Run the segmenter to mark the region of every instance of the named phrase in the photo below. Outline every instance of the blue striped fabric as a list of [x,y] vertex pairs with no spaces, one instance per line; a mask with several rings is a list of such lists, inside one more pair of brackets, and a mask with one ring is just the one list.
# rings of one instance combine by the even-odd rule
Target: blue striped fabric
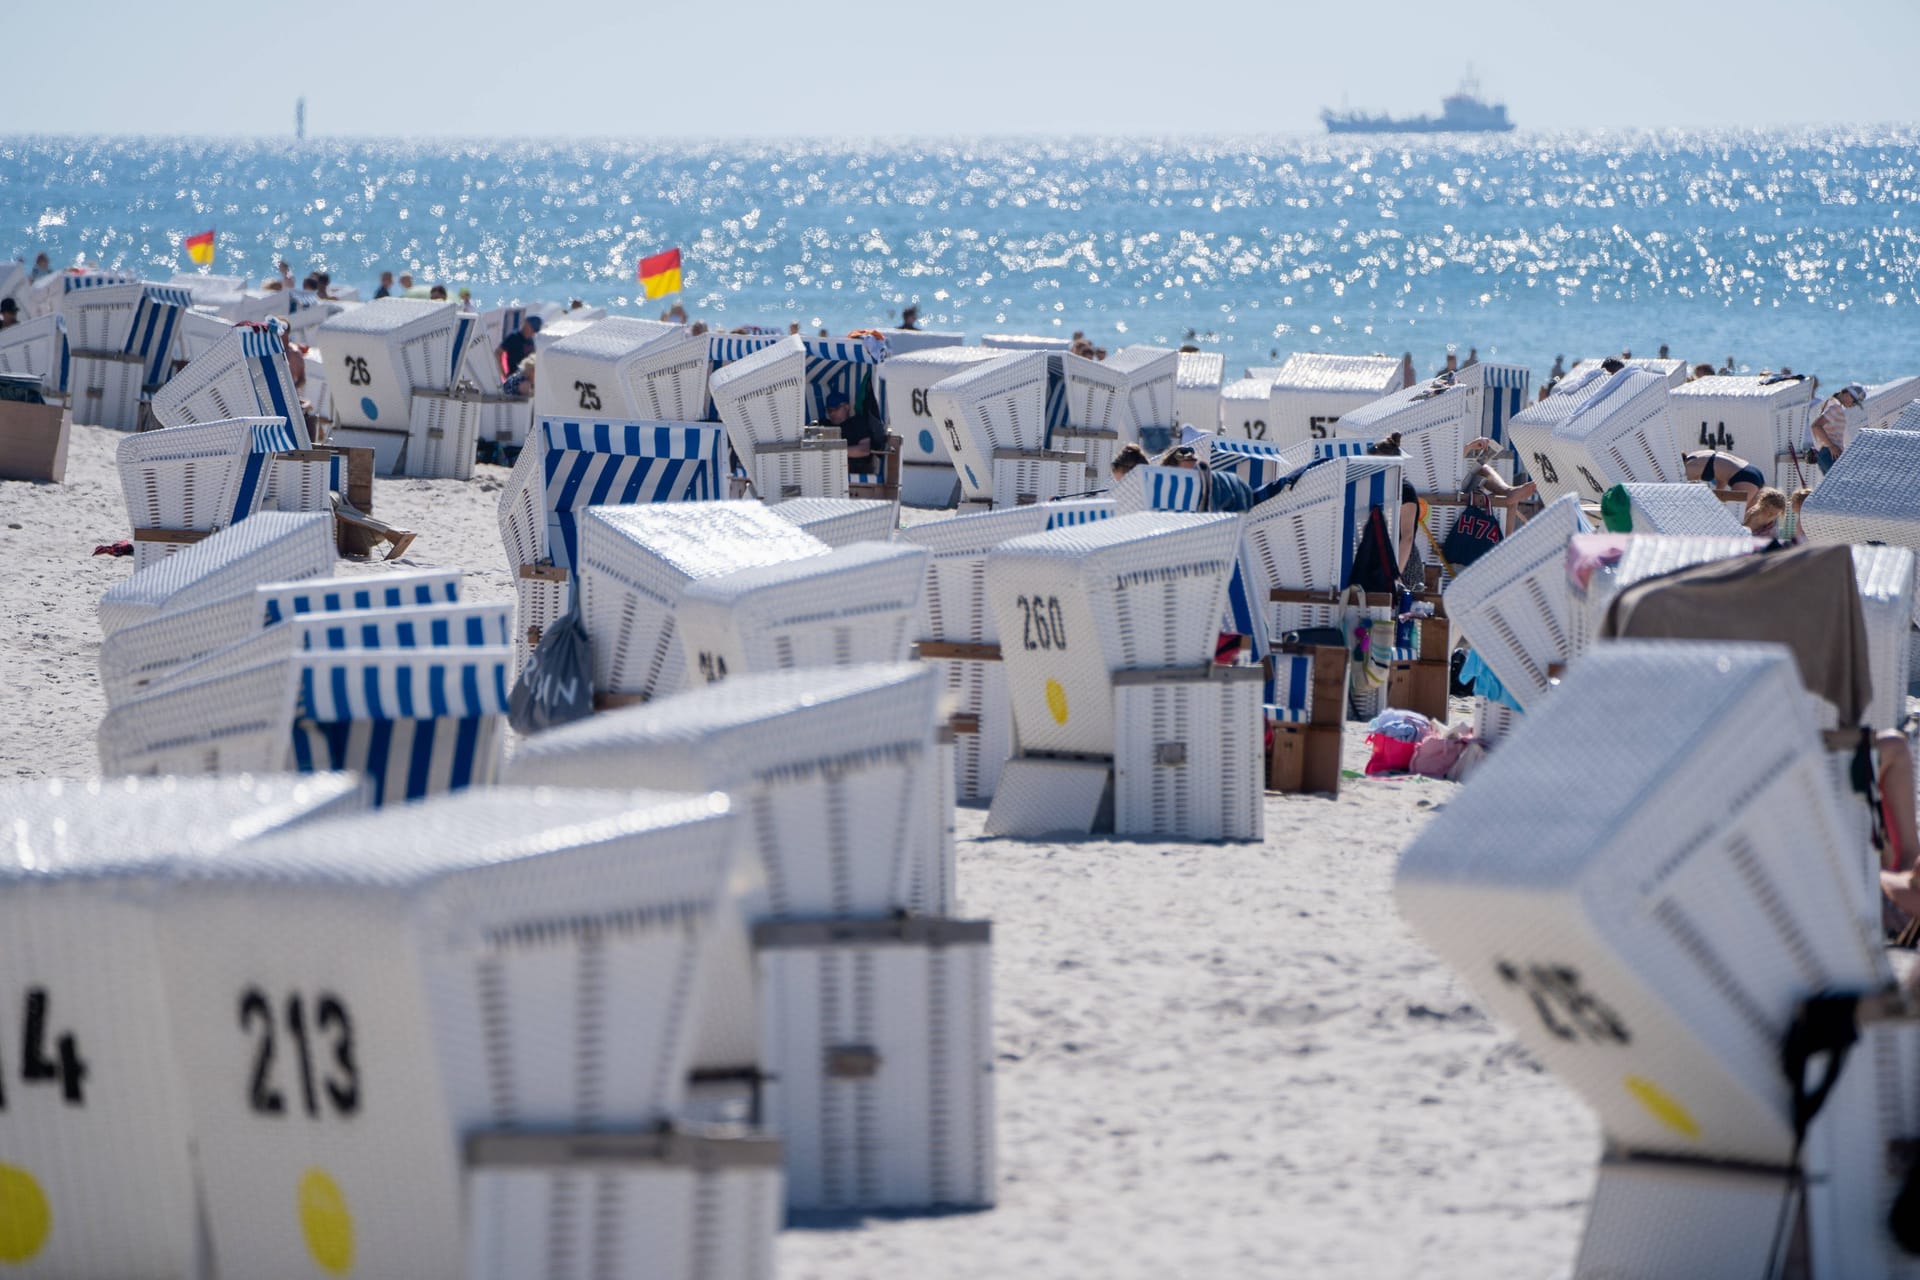
[[1274,658],[1274,677],[1264,715],[1269,723],[1306,723],[1311,719],[1312,656],[1303,654],[1276,654]]
[[511,651],[502,647],[478,650],[427,650],[403,660],[388,660],[386,655],[359,650],[311,650],[295,656],[300,672],[300,715],[319,723],[337,723],[352,720],[373,720],[457,718],[507,714]]
[[1115,512],[1111,504],[1098,507],[1088,508],[1068,508],[1049,512],[1045,530],[1050,531],[1058,528],[1076,526],[1110,518]]
[[1485,368],[1482,375],[1486,392],[1483,399],[1481,433],[1503,445],[1507,444],[1506,423],[1525,407],[1530,378],[1530,369],[1520,366],[1493,365]]
[[62,294],[93,288],[139,283],[138,277],[123,272],[88,271],[62,274]]
[[1259,579],[1250,569],[1244,552],[1237,558],[1230,576],[1224,629],[1232,633],[1249,636],[1250,642],[1249,657],[1256,663],[1262,660],[1270,650],[1264,602],[1258,600],[1255,584]]
[[250,428],[251,439],[228,523],[234,523],[254,513],[264,495],[264,477],[272,453],[296,450],[298,445],[287,422],[282,421],[254,425]]
[[857,406],[870,378],[870,369],[880,359],[859,339],[805,339],[807,390],[807,422],[818,422],[824,419],[827,400],[836,395],[846,398],[850,404]]
[[459,381],[460,370],[468,344],[475,328],[480,322],[478,317],[467,313],[459,313],[451,349],[447,383],[449,389],[454,388]]
[[[321,722],[297,718],[292,735],[295,762],[298,772],[351,771],[366,774],[373,783],[374,807],[423,798],[439,791],[459,791],[474,784],[486,741],[498,732],[497,724],[490,724],[487,716]],[[435,786],[436,777],[444,779],[444,786]]]
[[1252,488],[1257,488],[1274,480],[1291,470],[1279,456],[1279,449],[1275,446],[1252,441],[1220,438],[1216,437],[1211,443],[1208,459],[1210,467],[1236,474]]
[[162,385],[171,374],[171,359],[175,335],[181,316],[191,305],[190,293],[184,288],[155,285],[145,289],[137,306],[123,353],[143,357],[143,383],[149,390]]
[[1201,493],[1199,472],[1181,468],[1161,467],[1148,467],[1146,486],[1149,508],[1156,511],[1193,512],[1200,509]]
[[1048,358],[1048,377],[1045,407],[1045,420],[1047,447],[1051,448],[1052,432],[1070,425],[1069,404],[1063,362],[1057,354]]
[[511,643],[511,603],[445,603],[421,607],[383,608],[318,615],[300,625],[304,631],[304,648],[311,650],[480,648]]
[[62,318],[57,342],[58,350],[57,368],[58,372],[58,392],[65,394],[69,392],[71,367],[70,351],[65,331],[64,319]]
[[264,623],[271,626],[286,618],[316,614],[398,608],[459,601],[459,570],[442,570],[407,574],[401,581],[389,582],[377,578],[357,579],[325,578],[281,586],[267,586],[257,589],[264,600]]
[[1352,584],[1354,559],[1371,507],[1379,506],[1390,521],[1396,520],[1398,504],[1396,493],[1393,506],[1389,509],[1386,491],[1386,469],[1370,468],[1345,482],[1343,498],[1343,542],[1340,586],[1343,591]]
[[572,420],[541,418],[536,428],[544,438],[545,501],[549,520],[549,546],[557,567],[570,568],[577,558],[577,513],[591,506],[714,500],[723,495],[723,465],[727,448],[724,428],[716,425]]

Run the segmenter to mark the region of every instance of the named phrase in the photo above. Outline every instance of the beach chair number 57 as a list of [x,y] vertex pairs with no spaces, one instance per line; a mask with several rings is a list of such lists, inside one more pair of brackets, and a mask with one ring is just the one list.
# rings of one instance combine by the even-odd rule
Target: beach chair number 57
[[[32,987],[25,994],[21,1039],[19,1079],[26,1084],[60,1083],[64,1102],[71,1107],[84,1106],[84,1082],[88,1073],[87,1063],[81,1058],[75,1036],[70,1033],[60,1033],[56,1046],[57,1057],[48,1053],[47,1030],[50,998],[46,988]],[[4,1062],[0,1060],[0,1113],[7,1109]]]
[[1023,595],[1017,598],[1017,604],[1023,614],[1023,645],[1026,650],[1057,650],[1063,652],[1067,649],[1063,614],[1057,597],[1041,598],[1037,596],[1030,598]]
[[1310,437],[1317,440],[1329,438],[1329,428],[1338,421],[1337,416],[1310,416],[1309,421]]
[[1501,980],[1525,992],[1548,1032],[1563,1040],[1586,1039],[1596,1043],[1629,1044],[1632,1037],[1613,1009],[1583,988],[1578,970],[1564,964],[1533,964],[1522,967],[1501,959],[1494,967]]
[[348,356],[342,360],[348,375],[349,386],[368,386],[372,381],[367,361],[364,357]]

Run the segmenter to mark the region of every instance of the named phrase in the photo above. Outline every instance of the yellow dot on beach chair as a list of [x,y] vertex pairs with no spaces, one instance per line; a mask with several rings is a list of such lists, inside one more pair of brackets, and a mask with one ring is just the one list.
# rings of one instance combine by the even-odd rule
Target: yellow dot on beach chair
[[352,1270],[354,1258],[354,1245],[352,1216],[337,1182],[323,1170],[311,1167],[303,1175],[298,1186],[298,1212],[303,1235],[312,1258],[321,1269],[331,1274],[342,1275]]
[[52,1215],[44,1194],[34,1177],[24,1169],[0,1162],[0,1264],[21,1264],[31,1261],[41,1250],[51,1232]]
[[1690,1139],[1698,1139],[1702,1134],[1697,1122],[1683,1105],[1651,1081],[1635,1074],[1624,1078],[1625,1088],[1662,1124]]
[[1049,678],[1044,685],[1045,695],[1049,710],[1056,723],[1063,725],[1067,722],[1069,713],[1065,691],[1059,681]]

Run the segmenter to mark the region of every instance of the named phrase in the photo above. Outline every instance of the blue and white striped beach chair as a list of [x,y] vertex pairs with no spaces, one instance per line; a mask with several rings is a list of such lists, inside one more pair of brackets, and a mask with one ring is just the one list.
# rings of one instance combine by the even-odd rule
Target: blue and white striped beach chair
[[829,339],[802,339],[806,349],[807,423],[817,423],[824,420],[828,400],[835,396],[843,397],[853,406],[860,407],[865,397],[878,394],[871,386],[873,369],[886,357],[885,344],[876,340],[851,338]]
[[298,654],[298,702],[293,728],[293,763],[300,773],[349,770],[366,774],[373,783],[375,806],[493,783],[502,759],[512,652],[505,644],[480,647],[312,650]]
[[704,424],[591,421],[541,418],[536,428],[542,439],[541,461],[548,522],[547,551],[556,567],[571,568],[578,558],[577,514],[590,506],[715,500],[722,496],[722,467],[726,445],[724,429]]
[[240,522],[263,508],[275,455],[294,451],[299,445],[287,423],[280,418],[244,418],[140,433],[123,439],[117,449],[117,464],[133,532],[136,572],[210,533]]
[[177,332],[183,315],[192,307],[188,290],[172,286],[147,285],[144,289],[136,305],[125,341],[121,349],[123,354],[140,356],[143,363],[143,384],[149,391],[162,385],[171,377]]
[[434,568],[398,571],[353,578],[328,578],[260,586],[256,592],[261,605],[261,624],[270,626],[286,619],[303,618],[312,615],[378,609],[398,609],[456,603],[460,601],[460,570]]
[[294,430],[299,449],[309,448],[305,421],[280,334],[272,326],[234,325],[212,348],[194,360],[152,397],[155,420],[168,427],[256,416],[283,418]]
[[1463,378],[1470,380],[1477,378],[1482,388],[1480,433],[1505,447],[1508,443],[1506,423],[1526,407],[1531,374],[1528,367],[1480,362],[1463,371]]
[[1131,514],[1142,511],[1194,512],[1201,510],[1203,493],[1200,473],[1196,470],[1170,466],[1137,466],[1113,486],[1112,496],[1120,514]]

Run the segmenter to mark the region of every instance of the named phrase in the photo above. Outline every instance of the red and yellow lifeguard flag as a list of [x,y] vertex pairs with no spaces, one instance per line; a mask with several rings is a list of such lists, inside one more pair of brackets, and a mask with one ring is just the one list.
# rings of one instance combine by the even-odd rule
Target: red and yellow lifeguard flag
[[651,299],[679,292],[681,288],[681,251],[677,248],[641,259],[638,269],[638,276],[646,298]]
[[209,230],[203,233],[186,237],[184,245],[191,261],[196,265],[207,266],[213,263],[215,255],[215,231]]

